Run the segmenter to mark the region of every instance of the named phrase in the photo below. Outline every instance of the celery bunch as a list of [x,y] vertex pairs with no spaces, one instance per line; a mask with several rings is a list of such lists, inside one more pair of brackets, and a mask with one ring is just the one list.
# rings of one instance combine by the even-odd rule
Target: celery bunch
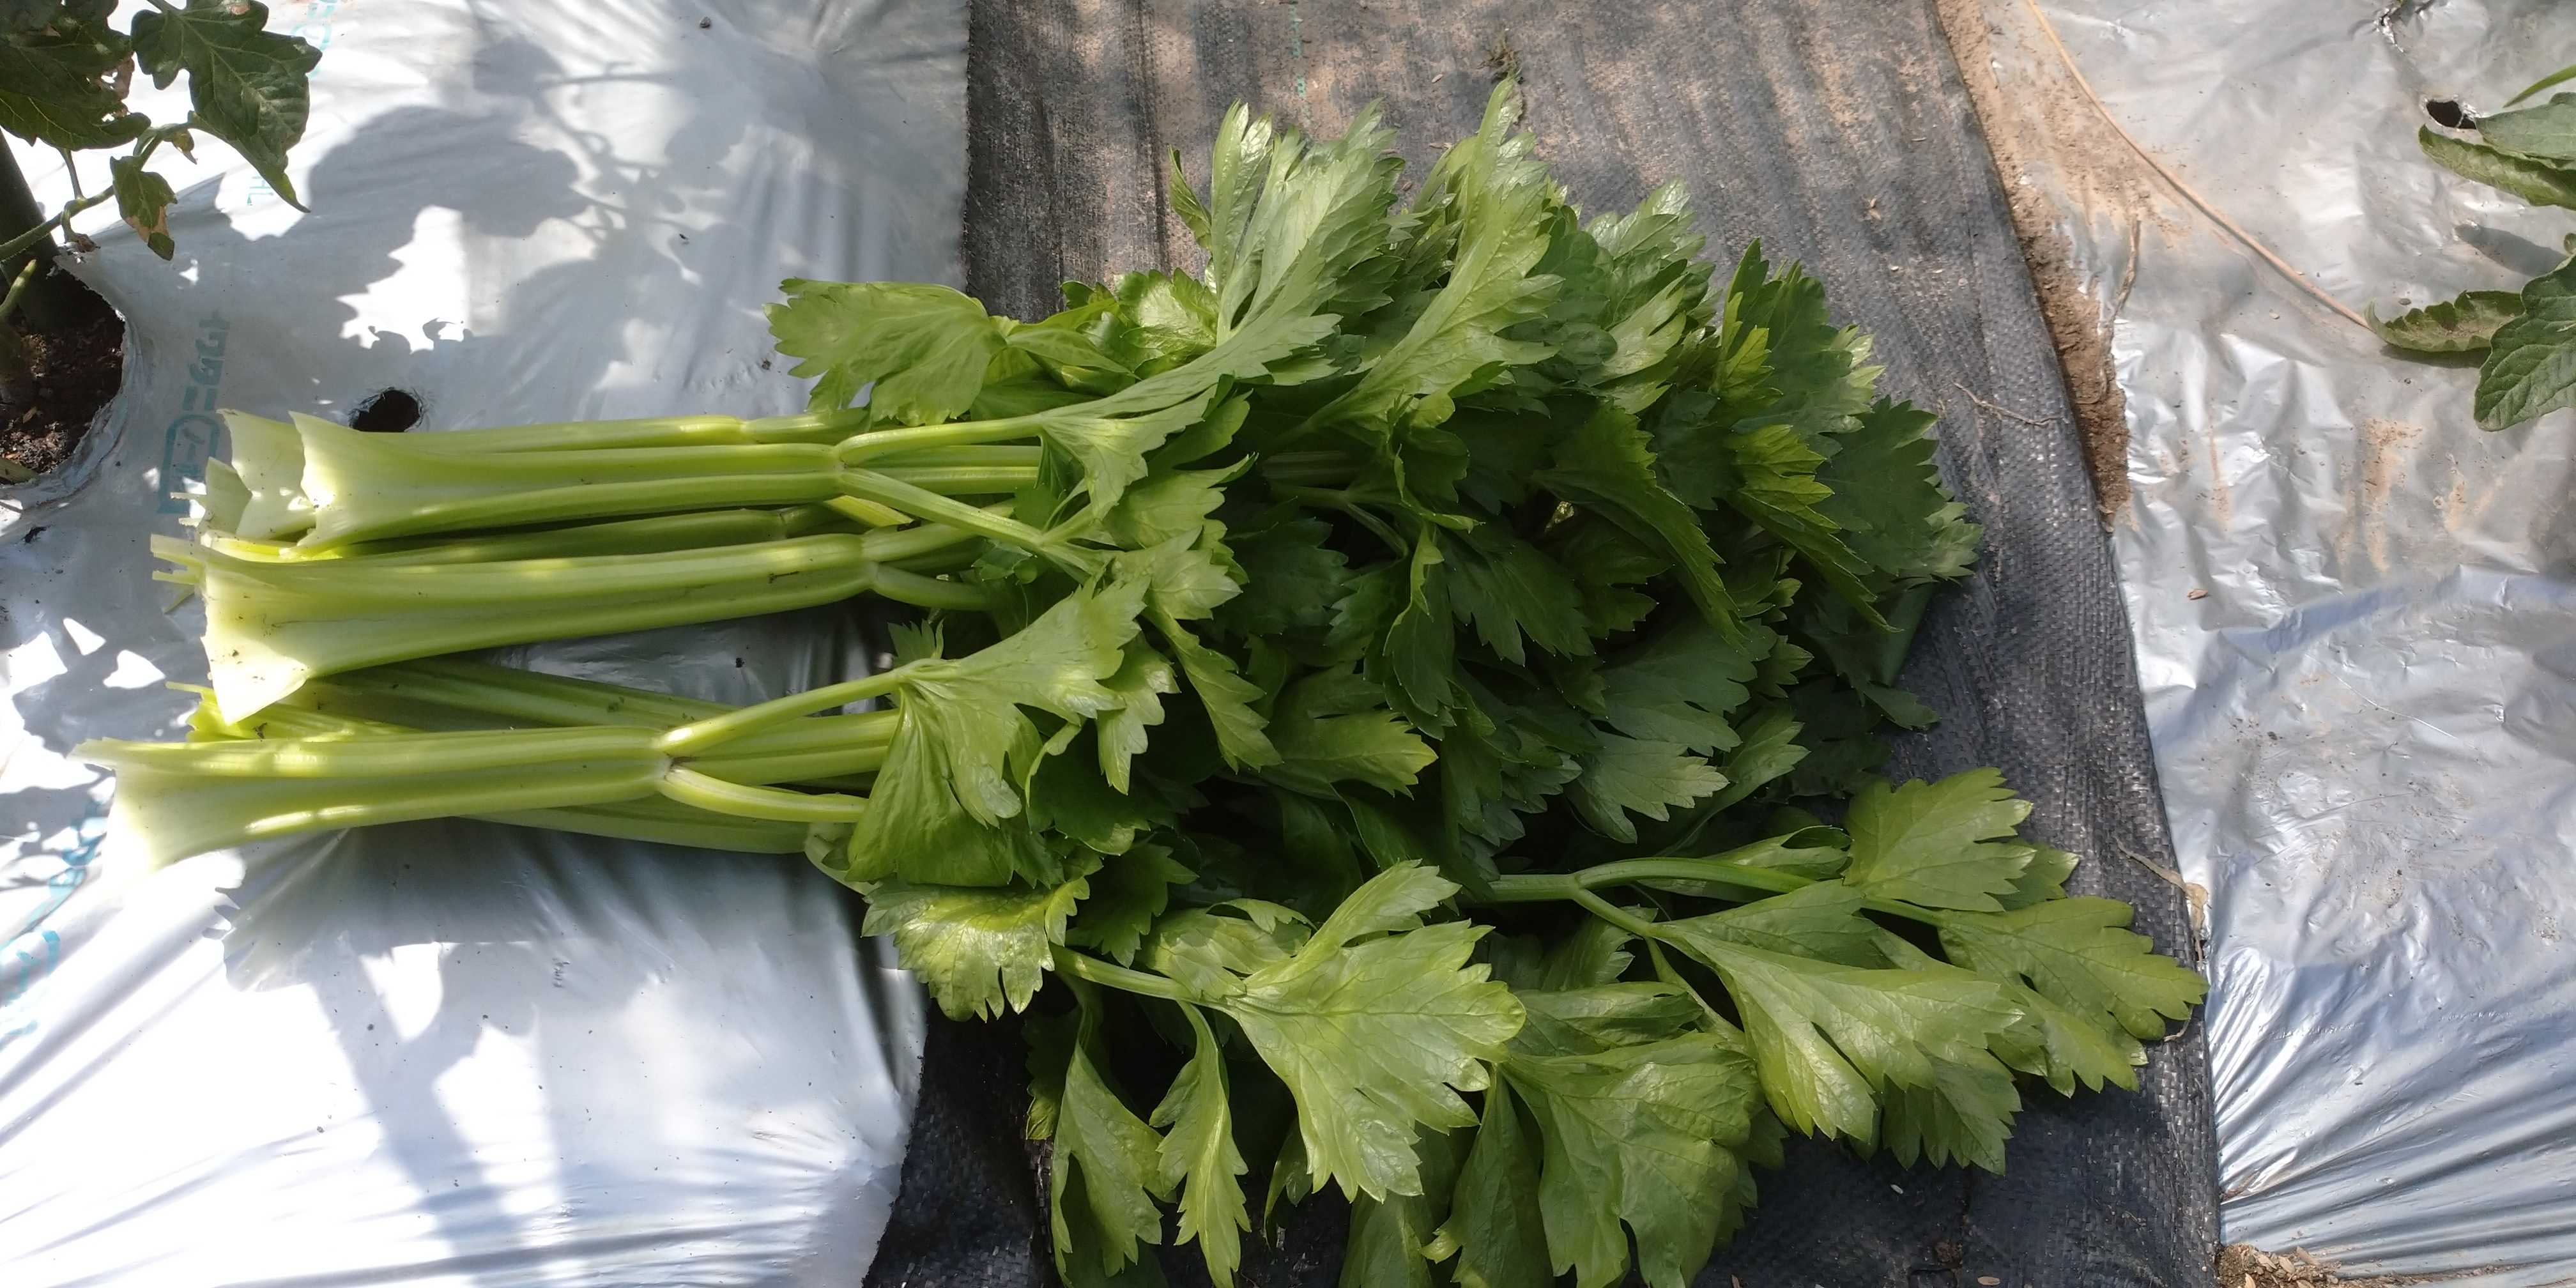
[[[1879,395],[1866,337],[1829,319],[1818,284],[1751,251],[1715,280],[1678,192],[1586,223],[1535,157],[1508,86],[1404,202],[1375,116],[1324,142],[1230,112],[1200,189],[1171,185],[1209,265],[1068,287],[1064,312],[1021,324],[941,287],[791,282],[771,327],[816,387],[808,415],[756,421],[691,417],[373,439],[321,422],[237,419],[233,460],[206,488],[199,539],[163,551],[206,602],[212,687],[187,744],[91,743],[120,776],[119,819],[163,858],[301,831],[447,814],[752,852],[798,852],[868,898],[868,918],[953,1018],[1034,1009],[1030,1134],[1047,1140],[1056,1268],[1074,1286],[1160,1283],[1150,1244],[1192,1242],[1210,1279],[1231,1283],[1255,1223],[1329,1185],[1354,1203],[1348,1285],[1682,1285],[1741,1221],[1788,1133],[1997,1170],[2024,1091],[2133,1086],[2149,1042],[2202,998],[2202,981],[2129,930],[2126,904],[2067,895],[2074,856],[2018,835],[2028,811],[1991,769],[1898,785],[1879,781],[1880,730],[1934,718],[1895,682],[1914,628],[1940,584],[1966,575],[1978,535],[1933,468],[1930,416]],[[923,608],[882,673],[735,710],[436,657],[484,645],[739,615],[869,593]]]

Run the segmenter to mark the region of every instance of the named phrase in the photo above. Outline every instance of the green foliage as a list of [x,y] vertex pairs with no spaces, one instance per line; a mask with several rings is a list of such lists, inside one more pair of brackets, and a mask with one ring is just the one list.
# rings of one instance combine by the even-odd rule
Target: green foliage
[[[0,9],[0,130],[31,144],[72,152],[132,147],[111,160],[111,190],[73,201],[58,218],[112,197],[126,223],[164,260],[175,252],[167,227],[173,187],[146,164],[165,141],[192,155],[194,134],[210,135],[235,149],[285,201],[301,206],[286,168],[287,154],[304,134],[309,110],[308,80],[321,52],[302,39],[268,31],[269,9],[255,0],[185,0],[184,6],[156,5],[138,11],[126,33],[107,24],[113,6],[91,0],[16,0]],[[126,105],[126,95],[136,68],[162,89],[186,77],[192,110],[183,121],[159,125]],[[0,244],[14,243],[33,230],[0,227]]]
[[192,109],[188,125],[225,142],[244,157],[283,199],[301,207],[285,169],[286,152],[303,136],[309,108],[308,79],[321,54],[303,39],[267,32],[268,8],[255,0],[187,0],[183,9],[161,7],[136,14],[132,29],[132,52],[141,70],[163,89],[183,73],[187,76]]
[[1753,1064],[1728,1036],[1702,1031],[1583,1050],[1512,1055],[1503,1066],[1505,1081],[1528,1105],[1543,1145],[1538,1160],[1519,1169],[1524,1183],[1534,1179],[1551,1266],[1585,1288],[1605,1288],[1625,1280],[1633,1233],[1640,1276],[1657,1288],[1682,1288],[1708,1259],[1726,1195],[1736,1184],[1757,1093]]
[[1059,1033],[1042,1037],[1032,1053],[1032,1068],[1043,1089],[1033,1097],[1032,1136],[1053,1141],[1049,1186],[1053,1243],[1058,1274],[1076,1288],[1122,1282],[1120,1275],[1138,1260],[1139,1246],[1162,1243],[1162,1223],[1157,1201],[1171,1194],[1161,1160],[1162,1138],[1130,1109],[1103,1072],[1095,1009],[1085,1005],[1069,1038]]
[[2414,308],[2392,318],[2380,319],[2374,312],[2368,317],[2375,333],[2392,346],[2421,353],[2478,352],[2488,349],[2497,330],[2521,314],[2523,304],[2519,291],[2467,291],[2449,300]]
[[1352,893],[1295,953],[1244,976],[1217,1003],[1296,1098],[1310,1176],[1316,1186],[1336,1180],[1347,1194],[1379,1198],[1422,1193],[1420,1166],[1413,1148],[1417,1127],[1451,1128],[1474,1122],[1474,1112],[1455,1092],[1482,1090],[1492,1061],[1520,1026],[1523,1012],[1509,990],[1467,959],[1485,928],[1457,919],[1424,925],[1420,918],[1458,888],[1416,866],[1392,868]]
[[2542,105],[2480,116],[2474,124],[2482,139],[2494,147],[2526,157],[2557,162],[2576,161],[2576,94],[2558,94]]
[[987,369],[1006,344],[1000,328],[979,303],[947,286],[897,283],[838,283],[791,279],[781,284],[787,301],[766,308],[770,328],[781,354],[802,359],[790,374],[816,379],[808,401],[816,411],[849,407],[863,390],[870,390],[869,406],[876,417],[910,426],[945,421],[966,413],[982,389]]
[[2418,142],[2428,158],[2465,178],[2493,187],[2535,205],[2576,208],[2576,175],[2543,158],[2525,156],[2505,149],[2438,134],[2429,127],[2419,127]]
[[1028,712],[1077,721],[1118,708],[1123,696],[1105,683],[1123,671],[1144,588],[1129,582],[1102,591],[1068,596],[1008,640],[960,659],[929,658],[899,670],[901,724],[847,849],[842,878],[859,884],[899,875],[907,881],[966,886],[1003,884],[1016,877],[1049,885],[1063,878],[1056,850],[1025,823],[1023,785],[1054,748]]
[[149,120],[127,110],[112,77],[130,52],[130,43],[98,22],[79,20],[58,11],[50,20],[12,29],[0,38],[0,127],[30,143],[69,149],[93,149],[119,146],[134,141],[149,125]]
[[2032,860],[2034,848],[2012,839],[2031,806],[2012,797],[1999,771],[1980,768],[1931,784],[1915,781],[1893,788],[1872,782],[1854,798],[1845,822],[1851,860],[1841,879],[1866,893],[1910,902],[1923,907],[2000,911],[1999,896],[2009,895]]
[[1195,1038],[1191,1057],[1176,1076],[1152,1119],[1154,1127],[1167,1130],[1159,1146],[1158,1175],[1162,1186],[1179,1194],[1179,1238],[1199,1243],[1211,1280],[1228,1283],[1241,1259],[1240,1235],[1251,1227],[1240,1178],[1248,1168],[1235,1143],[1222,1048],[1200,1009],[1185,1005],[1181,1008]]
[[[2141,1042],[2199,999],[2200,980],[2124,930],[2126,905],[2064,897],[2072,857],[2017,835],[2029,810],[1991,769],[1896,786],[1872,778],[1879,728],[1931,719],[1894,681],[1930,587],[1966,574],[1978,537],[1934,469],[1931,416],[1877,397],[1866,337],[1830,321],[1817,283],[1752,255],[1714,292],[1681,194],[1662,189],[1634,214],[1582,222],[1533,158],[1508,90],[1396,215],[1380,166],[1234,113],[1222,131],[1208,190],[1175,197],[1214,261],[1201,281],[1153,275],[1069,293],[1102,352],[1187,366],[1276,303],[1333,300],[1342,333],[1243,389],[1249,410],[1197,473],[1149,467],[1108,520],[1122,542],[1195,552],[1217,593],[1176,597],[1139,638],[1185,692],[1136,683],[1156,722],[1097,715],[1128,795],[1184,802],[1102,860],[1064,936],[1134,969],[1060,955],[1058,968],[1146,999],[1184,1056],[1156,1111],[1159,1184],[1219,1284],[1241,1264],[1250,1167],[1232,1134],[1254,1083],[1285,1091],[1296,1122],[1267,1186],[1271,1204],[1335,1184],[1355,1201],[1344,1283],[1515,1287],[1686,1283],[1741,1219],[1785,1126],[1914,1160],[2000,1168],[2024,1072],[2057,1087],[2132,1085]],[[1486,904],[1567,897],[1590,880],[1638,886],[1658,907],[1577,914],[1551,939],[1490,938]],[[1366,196],[1379,214],[1311,238],[1269,203],[1300,181],[1324,207]],[[1772,809],[1812,790],[1852,794],[1844,829],[1759,830]],[[1123,1256],[1145,1227],[1087,1197],[1061,1218]],[[1938,955],[1887,932],[1890,917],[1933,927]],[[1344,281],[1307,276],[1322,252]]]
[[[2372,311],[2369,325],[2390,346],[2418,353],[2485,353],[2472,406],[2479,426],[2499,431],[2576,404],[2576,260],[2527,281],[2518,291],[2474,290],[2384,319]],[[2419,127],[2418,140],[2427,157],[2453,172],[2537,206],[2576,208],[2576,94],[2560,93],[2539,104],[2480,116],[2462,127],[2478,134],[2474,141]],[[2574,68],[2541,79],[2511,100],[2517,103],[2567,80]]]
[[1068,920],[1089,889],[1088,881],[1080,877],[1049,888],[977,888],[884,881],[872,886],[864,933],[892,935],[903,963],[923,980],[942,1010],[953,1017],[991,1017],[1026,1008],[1052,965],[1053,948],[1066,941]]
[[2494,332],[2476,392],[2475,411],[2480,425],[2492,429],[2505,428],[2553,411],[2576,405],[2576,260],[2524,284],[2520,314]]

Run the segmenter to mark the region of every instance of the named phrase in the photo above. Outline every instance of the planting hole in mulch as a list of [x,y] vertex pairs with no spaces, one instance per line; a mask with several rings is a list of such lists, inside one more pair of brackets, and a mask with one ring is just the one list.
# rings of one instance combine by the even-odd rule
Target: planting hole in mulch
[[0,482],[23,473],[40,476],[67,461],[120,386],[124,356],[125,323],[100,296],[66,277],[63,290],[50,297],[52,315],[41,325],[23,315],[16,319],[28,354],[31,377],[17,388],[0,381],[0,457],[19,469],[0,469]]
[[388,433],[401,432],[417,425],[422,416],[422,407],[416,396],[404,390],[388,388],[366,398],[354,407],[348,423],[351,428],[370,433]]

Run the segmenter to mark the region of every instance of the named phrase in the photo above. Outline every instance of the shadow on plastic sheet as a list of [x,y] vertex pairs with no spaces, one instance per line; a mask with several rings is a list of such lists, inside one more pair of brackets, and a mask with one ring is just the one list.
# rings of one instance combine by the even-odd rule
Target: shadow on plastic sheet
[[[314,336],[343,334],[360,316],[350,302],[396,271],[422,213],[450,209],[480,238],[523,237],[549,219],[572,218],[586,209],[570,160],[514,140],[513,115],[413,109],[380,116],[317,160],[301,195],[314,212],[280,237],[245,237],[226,219],[202,217],[182,223],[176,259],[166,267],[140,266],[136,273],[156,273],[144,300],[113,300],[128,311],[144,307],[174,331],[191,318],[222,319],[223,302],[258,298],[262,316],[295,319]],[[14,649],[40,634],[50,637],[62,673],[11,695],[27,731],[60,755],[90,735],[98,701],[130,654],[120,641],[83,640],[68,626],[80,613],[0,611],[0,650]],[[330,359],[293,374],[304,382],[271,411],[304,410],[333,415],[380,388],[420,382],[440,365],[472,366],[467,349],[515,342],[509,334],[443,337],[434,323],[420,344],[381,329],[341,345]],[[61,558],[80,560],[85,590],[122,605],[129,617],[152,620],[132,599],[169,597],[150,577],[158,566],[139,533],[113,551],[79,546],[107,539],[101,533],[71,533],[45,523],[41,510],[31,514],[22,543],[61,546]],[[96,810],[92,787],[13,793],[7,822],[12,835],[34,842],[76,829]],[[185,331],[157,340],[138,326],[129,343],[135,364],[167,360],[204,369],[219,380],[227,338],[237,349],[247,338],[218,322],[210,358],[154,352],[173,339],[184,345],[196,337]],[[476,151],[478,169],[504,177],[486,187],[439,186],[426,177],[444,163],[421,153],[428,139],[451,140]],[[133,470],[135,454],[163,455],[163,445],[144,440],[161,426],[128,409],[120,442],[90,464],[100,469]],[[213,432],[193,442],[193,475],[222,450]],[[183,191],[174,214],[211,200],[211,179]],[[152,706],[175,717],[187,700],[175,694]],[[140,737],[164,733],[164,723],[115,732]],[[597,372],[567,371],[567,381],[594,379]],[[328,256],[307,253],[318,242],[334,248]],[[165,513],[160,527],[175,530],[176,513]]]
[[[507,1202],[517,1187],[495,1176],[435,1090],[442,1074],[469,1056],[488,1035],[528,1042],[537,1069],[554,1072],[571,1063],[557,1047],[564,1031],[617,1031],[613,1019],[643,981],[639,973],[576,968],[561,882],[538,877],[499,881],[477,854],[490,830],[470,823],[438,822],[339,833],[289,847],[254,865],[238,897],[243,906],[224,942],[227,983],[240,991],[306,988],[330,1026],[382,1136],[382,1150],[406,1173],[457,1260],[445,1268],[476,1284],[518,1284],[539,1261],[567,1268],[599,1248],[553,1238],[538,1246],[528,1214]],[[368,968],[413,945],[437,945],[437,1009],[426,1025],[400,1035],[394,1006]],[[586,1175],[589,1161],[564,1159],[556,1181],[568,1202],[615,1187],[614,1178]],[[538,1084],[552,1139],[562,1140],[571,1104]],[[586,1059],[641,1061],[642,1052],[605,1053],[588,1045]],[[524,988],[494,987],[495,980],[524,981]],[[577,1272],[565,1282],[594,1282]]]
[[[439,389],[500,373],[573,391],[598,391],[629,354],[629,322],[702,294],[661,216],[725,201],[726,158],[746,141],[740,116],[702,111],[678,119],[656,162],[633,161],[568,115],[568,94],[589,87],[484,6],[473,19],[482,43],[447,97],[468,107],[409,107],[379,115],[315,160],[300,194],[312,212],[282,236],[252,237],[206,212],[210,183],[181,194],[177,260],[144,289],[158,318],[217,317],[222,302],[258,299],[260,316],[293,320],[300,333],[347,338],[327,359],[275,374],[277,408],[339,417],[382,388],[416,389],[439,425]],[[579,971],[579,998],[548,997],[542,1027],[534,1001],[564,981],[574,940],[559,882],[499,882],[479,861],[493,834],[470,822],[393,826],[261,850],[241,891],[225,946],[228,983],[238,989],[311,988],[385,1136],[455,1258],[438,1268],[469,1284],[518,1285],[538,1263],[563,1282],[592,1282],[587,1256],[725,1232],[664,1227],[568,1245],[544,1214],[512,1214],[509,1186],[491,1175],[432,1087],[493,1031],[529,1041],[541,1069],[564,1063],[549,1033],[613,1027],[581,1022],[618,1013],[644,981],[641,972]],[[425,216],[446,211],[460,224],[475,288],[500,296],[487,331],[430,319],[415,334],[365,327],[355,302],[399,270]],[[84,722],[121,660],[118,647],[82,649],[57,612],[0,615],[0,650],[48,634],[65,670],[11,697],[29,732],[58,754],[99,731]],[[442,1001],[428,1024],[403,1037],[367,966],[408,945],[438,944]],[[78,831],[96,815],[95,785],[14,792],[2,832],[32,841]],[[589,255],[512,277],[507,244],[560,220],[590,240]],[[138,533],[124,552],[82,551],[83,575],[146,587],[154,565]],[[740,74],[703,53],[713,46],[677,39],[670,66],[648,77],[675,84]],[[132,469],[161,426],[129,411],[110,469]],[[561,1159],[568,1195],[615,1186],[586,1160]],[[574,1097],[544,1095],[545,1115],[558,1142],[582,1111]],[[705,865],[707,856],[642,846],[633,863]],[[139,361],[190,360],[191,355],[150,353],[151,337],[136,335]],[[137,720],[125,736],[165,736],[172,725]],[[583,896],[613,904],[626,891],[612,880]],[[564,140],[580,159],[524,141],[531,135]],[[235,325],[230,337],[237,360],[257,345]],[[151,713],[174,718],[187,700],[173,693]],[[524,993],[489,986],[495,975],[526,979]],[[219,434],[207,433],[197,461],[222,452]],[[606,1056],[642,1064],[651,1053],[631,1049]],[[877,1014],[897,1013],[892,999],[870,997]],[[549,847],[547,871],[572,852]],[[168,629],[193,630],[193,609]],[[603,1058],[594,1035],[582,1056]]]
[[[226,219],[199,219],[186,224],[166,281],[152,282],[149,308],[174,329],[190,318],[222,318],[221,302],[258,297],[267,316],[302,319],[315,335],[342,334],[359,315],[348,302],[396,271],[420,214],[438,208],[454,209],[477,235],[492,237],[524,236],[547,219],[570,217],[583,209],[570,161],[513,140],[507,116],[479,118],[441,110],[405,110],[382,116],[318,159],[302,194],[314,213],[282,237],[246,238]],[[88,716],[130,654],[126,648],[81,640],[65,623],[79,614],[0,612],[0,650],[14,649],[39,633],[49,635],[63,672],[11,696],[25,727],[51,750],[65,754],[88,734],[71,727]],[[419,366],[463,359],[462,349],[507,338],[427,335],[417,349],[406,337],[376,330],[371,341],[350,341],[333,360],[298,373],[306,384],[280,408],[332,414],[375,389],[416,381]],[[485,188],[417,191],[418,200],[395,204],[386,198],[385,170],[431,171],[413,140],[465,139],[510,181]],[[9,808],[11,833],[31,843],[79,829],[97,809],[93,786],[14,793]],[[161,591],[149,578],[158,566],[139,536],[115,552],[74,548],[82,538],[44,525],[39,514],[28,523],[28,544],[53,543],[84,563],[84,578]],[[131,454],[159,450],[142,440],[151,426],[129,416],[122,441],[93,467],[128,470]],[[220,375],[223,359],[154,353],[154,339],[139,333],[130,341],[137,363],[170,359]],[[211,200],[211,179],[182,193],[181,206]],[[220,355],[232,329],[220,325],[200,340]],[[210,433],[197,445],[197,472],[206,456],[220,454]],[[297,248],[326,240],[336,253],[311,257]],[[160,708],[175,713],[186,703],[174,694]]]
[[[491,829],[463,821],[384,828],[334,838],[322,853],[285,867],[245,908],[227,945],[227,974],[235,988],[308,987],[316,994],[384,1133],[384,1151],[405,1170],[456,1258],[436,1268],[493,1288],[519,1284],[540,1264],[567,1283],[601,1282],[592,1264],[629,1262],[640,1248],[725,1239],[723,1225],[664,1224],[642,1232],[614,1220],[571,1240],[553,1214],[526,1211],[512,1182],[493,1174],[434,1090],[440,1076],[492,1035],[523,1043],[548,1084],[537,1095],[555,1151],[556,1184],[572,1204],[645,1184],[602,1159],[568,1157],[588,1095],[550,1084],[578,1062],[608,1068],[647,1068],[655,1053],[629,1044],[602,1049],[647,972],[586,969],[568,959],[590,936],[640,915],[617,880],[582,872],[581,847],[513,836],[513,844],[544,849],[532,880],[497,883],[477,857]],[[742,129],[707,113],[683,120],[654,165],[620,157],[610,139],[567,118],[564,93],[580,87],[545,50],[477,16],[483,42],[466,71],[480,114],[421,108],[383,116],[317,164],[312,209],[329,219],[332,178],[373,194],[374,212],[348,234],[366,248],[370,281],[390,275],[421,211],[451,209],[466,225],[470,272],[505,291],[491,332],[466,334],[432,324],[415,337],[377,330],[348,363],[315,378],[308,403],[335,419],[379,388],[418,388],[435,423],[443,373],[507,371],[574,391],[598,390],[629,353],[621,338],[632,319],[696,294],[654,216],[703,201]],[[389,1007],[363,965],[417,944],[437,944],[440,1004],[430,1023],[396,1042]],[[504,282],[479,255],[551,221],[569,221],[590,243],[590,253]],[[318,325],[348,326],[351,283],[305,284]],[[707,856],[642,845],[620,860],[640,870],[663,864],[705,865]],[[532,129],[571,143],[581,161],[518,141]],[[759,1085],[747,1045],[719,1078]],[[694,71],[685,64],[655,75],[684,82]],[[387,188],[406,194],[398,208],[382,204]]]

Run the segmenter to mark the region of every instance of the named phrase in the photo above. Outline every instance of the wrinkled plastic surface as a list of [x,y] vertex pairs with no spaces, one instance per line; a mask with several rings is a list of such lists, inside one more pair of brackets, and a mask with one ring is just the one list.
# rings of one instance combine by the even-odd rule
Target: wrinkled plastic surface
[[[2080,266],[2119,306],[2113,350],[2127,406],[2132,501],[2114,523],[2165,802],[2184,876],[2208,890],[2209,1029],[2227,1240],[2278,1250],[2300,1247],[2348,1272],[2424,1274],[2443,1282],[2530,1286],[2576,1279],[2576,944],[2576,522],[2576,419],[2563,414],[2492,435],[2472,423],[2473,366],[2403,360],[2151,178],[2152,209],[2097,198],[2132,181],[2057,164],[2031,171],[2059,197]],[[2567,211],[2537,212],[2428,163],[2414,141],[2427,99],[2456,97],[2484,110],[2576,56],[2576,10],[2544,0],[2451,0],[2380,7],[2292,0],[2182,4],[2052,0],[2047,15],[2118,122],[2204,199],[2334,298],[2355,309],[2516,285],[2560,262]],[[2026,37],[1998,57],[2006,93],[2056,71],[2020,0],[1992,0],[1989,17]]]
[[[77,225],[100,244],[79,268],[131,321],[126,386],[74,464],[0,499],[0,954],[0,1261],[11,1284],[818,1284],[851,1282],[874,1252],[896,1185],[921,1050],[917,991],[856,935],[855,903],[801,860],[734,857],[464,823],[394,826],[198,860],[131,884],[102,840],[111,784],[65,755],[83,737],[173,737],[190,700],[162,683],[203,679],[192,607],[168,615],[145,540],[179,528],[171,492],[222,448],[213,408],[339,415],[386,387],[417,394],[430,428],[668,412],[780,413],[801,407],[803,387],[772,362],[759,308],[784,276],[953,280],[963,165],[963,9],[937,0],[497,5],[457,0],[280,4],[271,23],[323,46],[310,133],[293,158],[301,215],[216,144],[174,168],[176,264],[160,263],[102,207]],[[530,650],[532,664],[733,702],[837,678],[865,664],[846,612],[822,611]],[[45,201],[67,195],[58,162],[20,153]],[[185,100],[142,90],[137,106],[175,120]]]

